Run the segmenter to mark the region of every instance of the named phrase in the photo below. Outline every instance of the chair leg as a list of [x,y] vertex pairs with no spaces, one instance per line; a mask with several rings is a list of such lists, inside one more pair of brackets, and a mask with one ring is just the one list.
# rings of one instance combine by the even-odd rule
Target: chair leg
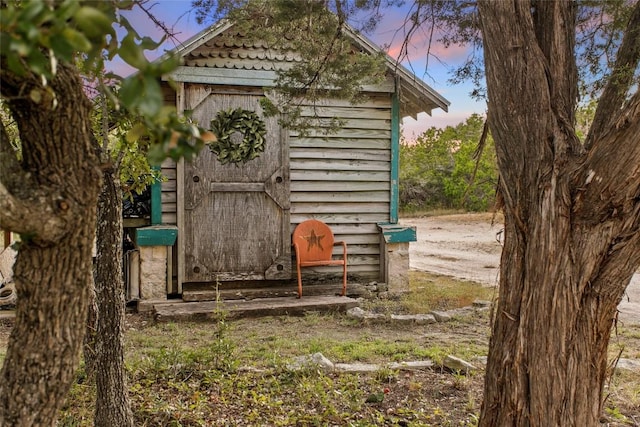
[[301,298],[302,296],[302,289],[301,270],[300,265],[301,264],[297,263],[297,268],[298,286],[298,294],[297,298]]
[[346,260],[345,263],[343,266],[343,281],[342,296],[346,296],[347,278],[347,271]]

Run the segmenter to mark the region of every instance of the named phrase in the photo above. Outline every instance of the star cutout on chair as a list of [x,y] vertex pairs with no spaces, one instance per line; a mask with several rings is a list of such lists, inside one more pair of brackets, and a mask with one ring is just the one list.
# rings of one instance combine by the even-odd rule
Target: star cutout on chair
[[310,235],[308,236],[303,236],[303,237],[308,243],[307,251],[310,251],[312,247],[317,245],[322,252],[324,250],[321,244],[321,240],[326,236],[324,235],[317,235],[315,234],[315,230],[312,229]]

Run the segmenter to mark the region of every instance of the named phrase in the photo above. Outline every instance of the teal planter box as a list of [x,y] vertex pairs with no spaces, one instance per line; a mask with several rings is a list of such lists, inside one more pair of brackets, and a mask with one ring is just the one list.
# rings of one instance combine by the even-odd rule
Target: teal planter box
[[139,228],[135,229],[135,239],[137,246],[173,246],[176,240],[178,232],[178,228],[175,226],[156,225],[147,227]]
[[384,223],[379,223],[378,226],[381,232],[386,243],[399,243],[412,242],[417,241],[416,227],[412,226],[402,226],[398,224]]

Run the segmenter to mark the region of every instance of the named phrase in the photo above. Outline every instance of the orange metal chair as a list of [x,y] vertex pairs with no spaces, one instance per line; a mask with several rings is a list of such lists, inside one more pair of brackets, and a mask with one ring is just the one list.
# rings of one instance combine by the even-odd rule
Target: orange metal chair
[[[343,265],[343,281],[342,296],[346,296],[347,260],[347,246],[345,241],[335,241],[334,236],[329,226],[319,220],[311,219],[299,224],[294,231],[293,236],[293,245],[295,250],[298,282],[298,298],[302,297],[301,267],[306,267],[330,265]],[[334,245],[342,245],[343,251],[342,259],[333,259],[332,254]]]

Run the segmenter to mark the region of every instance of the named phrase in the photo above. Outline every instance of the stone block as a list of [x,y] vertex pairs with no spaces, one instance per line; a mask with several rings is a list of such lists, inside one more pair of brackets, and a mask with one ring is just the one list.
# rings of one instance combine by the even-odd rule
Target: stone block
[[409,291],[409,242],[402,242],[400,243],[385,243],[384,263],[385,263],[384,269],[386,277],[384,278],[390,293],[401,294]]
[[430,360],[424,360],[422,361],[393,362],[387,366],[389,369],[405,371],[410,371],[425,370],[432,369],[434,365],[434,362]]
[[451,320],[452,318],[451,314],[448,313],[443,311],[431,311],[430,314],[434,316],[437,322],[447,322]]
[[329,371],[334,371],[334,364],[321,353],[315,353],[307,356],[301,356],[294,358],[292,362],[287,365],[287,369],[293,371],[297,371],[303,369],[317,368],[322,370]]
[[466,374],[476,370],[476,367],[470,363],[460,358],[451,355],[447,355],[443,361],[443,366],[452,370],[453,371],[457,371]]
[[489,308],[491,305],[491,301],[483,300],[474,300],[472,304],[474,306],[472,307],[481,308]]
[[167,294],[166,288],[167,264],[167,255],[168,251],[166,246],[140,246],[140,297],[143,299],[166,300]]
[[379,313],[373,313],[362,310],[360,307],[355,307],[350,309],[346,311],[347,316],[351,318],[363,320],[386,320],[386,315]]
[[436,320],[434,316],[430,314],[405,315],[398,315],[392,314],[391,319],[399,323],[413,323],[421,325],[424,324],[429,324],[436,323]]
[[375,364],[355,363],[348,364],[344,363],[335,363],[335,369],[339,371],[353,373],[370,373],[378,371],[380,368],[380,366]]

